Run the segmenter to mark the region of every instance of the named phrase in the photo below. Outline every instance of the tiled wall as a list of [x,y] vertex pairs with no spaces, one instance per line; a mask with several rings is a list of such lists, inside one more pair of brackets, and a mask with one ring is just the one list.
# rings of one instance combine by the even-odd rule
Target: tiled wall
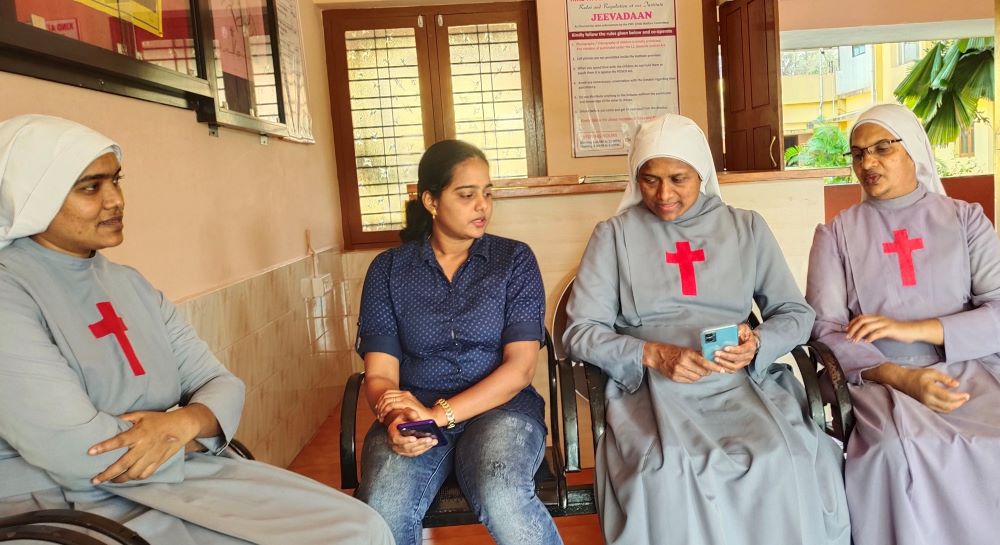
[[260,460],[283,467],[288,465],[341,400],[344,383],[352,371],[360,369],[360,361],[352,353],[354,320],[347,317],[347,303],[353,294],[352,284],[343,281],[340,253],[324,252],[318,255],[319,272],[333,275],[333,291],[321,298],[306,299],[300,293],[300,280],[311,275],[311,260],[303,259],[215,291],[179,303],[178,307],[227,368],[243,380],[247,387],[245,408],[237,436]]

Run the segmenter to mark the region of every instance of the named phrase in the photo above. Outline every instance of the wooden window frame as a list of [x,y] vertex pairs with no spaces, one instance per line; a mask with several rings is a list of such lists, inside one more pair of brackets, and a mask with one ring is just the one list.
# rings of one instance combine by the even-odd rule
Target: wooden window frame
[[[430,66],[418,66],[425,148],[439,140],[456,136],[448,56],[448,34],[439,30],[437,18],[440,14],[449,24],[444,27],[489,23],[473,19],[478,16],[498,16],[515,14],[518,25],[518,46],[530,63],[521,63],[526,149],[529,177],[547,175],[545,154],[537,22],[535,2],[504,2],[490,4],[364,9],[330,9],[323,12],[335,155],[340,196],[345,249],[350,250],[391,247],[399,243],[399,230],[365,232],[362,228],[361,209],[355,161],[353,131],[348,80],[338,75],[347,73],[346,49],[343,37],[344,31],[380,28],[415,28],[418,56],[426,55]],[[425,28],[418,27],[417,20],[422,15]]]
[[[277,136],[287,136],[287,129],[283,123],[279,124],[221,108],[215,77],[215,62],[213,46],[214,31],[209,0],[189,0],[197,77],[188,75],[34,27],[17,20],[15,0],[0,0],[0,70],[36,78],[196,111],[197,120],[213,126],[219,125]],[[278,43],[276,6],[274,0],[266,0],[268,12],[267,23],[272,39],[278,105],[280,118],[285,120]]]

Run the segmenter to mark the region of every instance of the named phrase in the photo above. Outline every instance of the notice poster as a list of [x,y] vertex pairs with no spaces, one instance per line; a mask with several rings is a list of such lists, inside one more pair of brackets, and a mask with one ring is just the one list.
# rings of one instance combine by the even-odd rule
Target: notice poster
[[665,113],[678,113],[677,57],[675,0],[567,0],[570,81],[573,113],[574,157],[622,155],[627,153],[627,139],[639,123]]
[[285,138],[296,142],[315,143],[312,130],[312,119],[308,106],[305,65],[302,40],[300,33],[300,20],[297,0],[279,0],[276,2],[282,89],[284,94],[285,122],[288,134]]

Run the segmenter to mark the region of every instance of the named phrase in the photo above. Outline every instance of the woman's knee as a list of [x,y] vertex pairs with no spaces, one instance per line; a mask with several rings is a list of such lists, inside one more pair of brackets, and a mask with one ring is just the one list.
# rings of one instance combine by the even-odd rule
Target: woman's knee
[[463,490],[475,504],[483,508],[515,508],[534,498],[534,475],[544,453],[545,434],[542,425],[525,416],[505,411],[495,411],[500,414],[488,415],[488,419],[476,423],[479,427],[465,431],[457,450],[456,472]]

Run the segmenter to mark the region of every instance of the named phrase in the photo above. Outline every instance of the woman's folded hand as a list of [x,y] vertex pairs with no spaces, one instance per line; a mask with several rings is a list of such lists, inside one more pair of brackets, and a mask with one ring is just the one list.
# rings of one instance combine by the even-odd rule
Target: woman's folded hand
[[412,410],[416,415],[415,420],[435,419],[432,410],[423,405],[410,391],[395,390],[391,389],[383,392],[375,404],[376,415],[379,421],[385,422],[386,417],[395,411],[408,410]]
[[643,351],[643,365],[659,372],[666,377],[678,383],[694,383],[713,372],[725,373],[726,369],[718,364],[704,359],[700,353],[690,349],[669,344],[652,342],[646,342]]
[[133,427],[89,448],[88,454],[96,455],[123,448],[128,449],[120,458],[90,481],[96,485],[109,481],[119,483],[149,478],[158,468],[180,450],[187,449],[189,443],[194,440],[199,431],[198,420],[189,415],[185,408],[169,412],[136,412],[123,414],[119,418],[133,423]]

